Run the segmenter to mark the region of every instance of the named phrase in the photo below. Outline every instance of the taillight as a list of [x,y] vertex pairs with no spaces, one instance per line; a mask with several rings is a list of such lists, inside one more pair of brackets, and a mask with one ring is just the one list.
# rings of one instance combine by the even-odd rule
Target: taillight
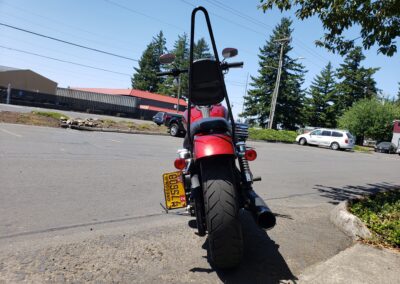
[[348,139],[345,139],[345,143],[348,144],[349,140],[348,142]]
[[174,161],[174,165],[176,169],[182,170],[186,167],[186,163],[185,159],[178,158]]
[[249,149],[245,151],[245,158],[249,161],[254,161],[257,157],[257,152],[253,149]]

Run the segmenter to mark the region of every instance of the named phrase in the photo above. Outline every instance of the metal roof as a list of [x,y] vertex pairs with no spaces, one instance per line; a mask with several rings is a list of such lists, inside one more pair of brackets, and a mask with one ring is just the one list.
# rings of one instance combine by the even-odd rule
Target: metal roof
[[21,70],[23,69],[21,69],[16,68],[5,66],[1,66],[0,64],[0,72],[12,71]]
[[[159,101],[165,102],[173,104],[177,104],[177,98],[175,98],[167,96],[140,90],[134,89],[120,89],[98,88],[83,88],[71,87],[71,89],[100,93],[108,94],[113,95],[127,95],[142,98]],[[187,106],[187,102],[182,99],[181,98],[179,104],[183,106]]]

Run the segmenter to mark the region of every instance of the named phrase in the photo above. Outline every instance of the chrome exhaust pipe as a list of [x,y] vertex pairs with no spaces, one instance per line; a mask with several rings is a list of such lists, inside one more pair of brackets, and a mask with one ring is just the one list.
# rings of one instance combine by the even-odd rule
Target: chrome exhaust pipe
[[274,214],[272,213],[270,209],[263,200],[264,199],[260,198],[254,190],[247,190],[246,195],[249,201],[249,206],[248,210],[252,213],[253,217],[255,220],[256,224],[262,228],[266,229],[270,229],[274,227],[276,223],[276,218]]

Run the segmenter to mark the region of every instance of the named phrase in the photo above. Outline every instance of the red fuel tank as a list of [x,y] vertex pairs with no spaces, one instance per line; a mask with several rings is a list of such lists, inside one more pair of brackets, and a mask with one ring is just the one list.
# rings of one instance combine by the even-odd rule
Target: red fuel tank
[[[219,104],[211,106],[210,113],[210,117],[219,117],[223,118],[228,119],[228,113],[226,108],[221,104]],[[192,123],[199,120],[203,118],[202,114],[199,108],[195,106],[191,108],[191,118],[190,122]],[[187,125],[187,121],[188,111],[186,110],[183,115],[183,120],[185,129]]]

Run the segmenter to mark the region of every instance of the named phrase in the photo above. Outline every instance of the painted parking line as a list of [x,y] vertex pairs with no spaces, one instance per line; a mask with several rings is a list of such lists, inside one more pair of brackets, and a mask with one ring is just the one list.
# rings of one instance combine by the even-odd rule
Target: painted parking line
[[22,135],[9,131],[5,129],[0,129],[1,131],[10,135],[21,138],[22,137],[24,137]]

